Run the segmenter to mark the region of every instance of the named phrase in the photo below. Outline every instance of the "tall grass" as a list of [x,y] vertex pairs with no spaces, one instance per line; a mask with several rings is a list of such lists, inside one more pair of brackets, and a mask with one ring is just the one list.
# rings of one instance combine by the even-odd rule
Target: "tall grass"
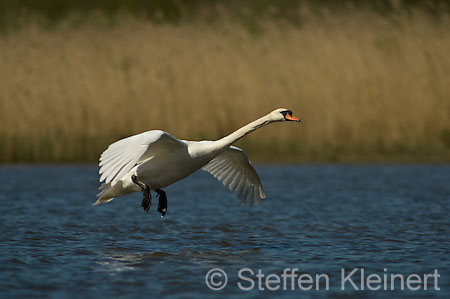
[[89,21],[76,25],[69,21],[54,28],[45,28],[37,21],[30,21],[15,29],[0,34],[0,162],[54,162],[95,161],[108,144],[122,137],[152,129],[163,129],[182,139],[216,139],[279,107],[291,108],[303,121],[300,125],[290,123],[278,124],[259,130],[238,143],[258,161],[450,161],[450,18],[445,15],[436,20],[426,14],[418,12],[386,18],[372,12],[362,10],[316,17],[303,11],[301,27],[269,19],[260,23],[263,30],[254,35],[225,15],[213,22],[195,21],[175,25],[159,24],[133,18],[122,18],[113,26],[101,21]]

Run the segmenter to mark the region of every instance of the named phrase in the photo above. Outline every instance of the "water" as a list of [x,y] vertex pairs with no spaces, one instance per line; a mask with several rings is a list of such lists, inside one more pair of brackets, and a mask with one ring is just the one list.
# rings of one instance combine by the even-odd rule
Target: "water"
[[[450,297],[450,205],[450,165],[368,166],[359,165],[287,166],[258,166],[268,199],[253,207],[241,207],[237,199],[220,184],[206,173],[200,172],[166,189],[168,197],[168,213],[164,220],[160,220],[155,197],[150,213],[145,213],[140,206],[141,194],[136,194],[99,206],[94,206],[98,175],[96,166],[4,166],[0,168],[0,298],[19,297],[163,297],[175,298],[234,297],[338,297],[347,296],[377,298],[406,297]],[[393,291],[357,291],[348,283],[341,291],[341,273],[342,269],[364,268],[367,274],[401,273],[405,276],[416,273],[422,276],[439,269],[438,292],[433,286],[433,280],[429,278],[427,291],[400,290],[399,284]],[[244,280],[237,275],[242,268],[249,268],[256,274],[260,268],[262,274],[280,277],[285,268],[299,268],[299,272],[310,275],[325,274],[329,276],[329,291],[322,279],[319,290],[301,291],[295,281],[293,292],[289,283],[285,292],[281,281],[277,291],[266,290],[258,290],[258,279],[249,272],[242,272]],[[218,266],[228,273],[228,285],[220,291],[212,291],[205,285],[205,273]],[[251,291],[241,290],[237,284],[250,289],[250,278],[256,285]],[[359,272],[351,278],[359,286]],[[219,277],[215,275],[213,282],[219,284]]]

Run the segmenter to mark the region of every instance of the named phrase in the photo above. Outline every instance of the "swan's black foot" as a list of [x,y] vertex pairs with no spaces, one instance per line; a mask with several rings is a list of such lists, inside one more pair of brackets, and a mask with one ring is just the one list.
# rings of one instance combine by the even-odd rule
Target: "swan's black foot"
[[132,175],[132,177],[131,178],[134,183],[140,187],[141,187],[143,194],[142,206],[145,212],[148,212],[150,208],[151,204],[151,196],[150,189],[147,185],[143,183],[138,181],[136,175]]
[[163,190],[159,189],[154,190],[158,193],[158,197],[159,201],[158,206],[158,210],[156,210],[162,214],[161,217],[164,217],[167,211],[167,199],[166,194]]
[[151,204],[151,196],[149,188],[147,186],[147,188],[143,190],[143,195],[142,206],[145,212],[148,212],[150,208]]

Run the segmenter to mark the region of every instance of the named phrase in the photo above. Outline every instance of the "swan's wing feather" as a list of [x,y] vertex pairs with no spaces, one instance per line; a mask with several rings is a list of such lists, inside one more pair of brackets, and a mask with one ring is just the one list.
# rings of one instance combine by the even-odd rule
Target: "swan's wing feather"
[[105,183],[114,183],[118,181],[136,165],[141,163],[156,156],[162,155],[172,151],[186,146],[186,144],[166,132],[158,130],[153,130],[122,139],[110,145],[101,155],[99,165],[100,166],[99,175],[101,173],[100,182],[105,181]]
[[232,146],[213,159],[206,165],[202,169],[208,172],[224,184],[231,191],[235,193],[243,205],[248,202],[252,205],[254,202],[259,203],[260,199],[264,199],[265,195],[259,176],[253,167],[245,152],[239,148]]

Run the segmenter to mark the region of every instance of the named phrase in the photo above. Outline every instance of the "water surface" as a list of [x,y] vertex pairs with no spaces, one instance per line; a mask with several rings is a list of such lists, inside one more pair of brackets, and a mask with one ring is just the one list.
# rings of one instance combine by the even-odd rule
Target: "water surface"
[[[159,216],[155,194],[150,214],[141,209],[141,194],[134,194],[100,206],[92,206],[98,186],[97,166],[0,166],[0,297],[50,297],[55,298],[78,297],[191,297],[195,298],[216,297],[327,297],[334,298],[348,295],[371,298],[412,297],[450,297],[450,205],[450,165],[381,165],[257,166],[268,198],[256,207],[241,207],[238,200],[220,184],[206,173],[200,172],[166,189],[168,197],[168,213],[163,221]],[[341,291],[341,268],[364,268],[367,273],[382,273],[424,274],[439,270],[439,292],[429,283],[427,291],[357,291],[349,287]],[[317,290],[259,291],[256,286],[252,291],[239,290],[238,283],[248,287],[249,283],[239,278],[237,273],[243,268],[281,275],[285,268],[299,268],[299,272],[312,275],[324,273],[330,277],[329,290]],[[205,285],[205,273],[217,266],[228,273],[228,285],[220,291],[212,291]]]

